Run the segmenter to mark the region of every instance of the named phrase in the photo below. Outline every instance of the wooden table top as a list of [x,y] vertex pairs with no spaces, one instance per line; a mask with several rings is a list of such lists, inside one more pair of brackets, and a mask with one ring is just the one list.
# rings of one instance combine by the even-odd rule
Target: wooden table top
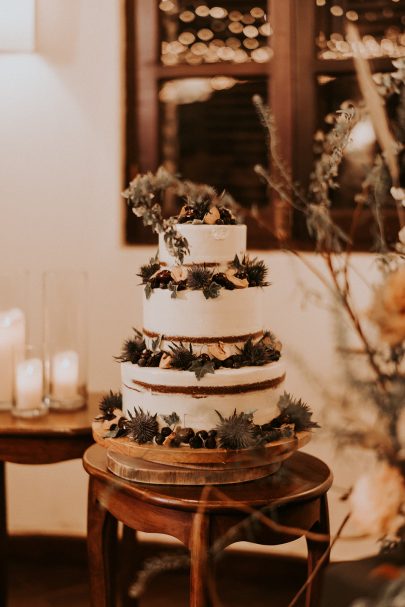
[[0,411],[0,438],[13,437],[54,437],[78,435],[91,435],[92,431],[92,423],[98,412],[98,406],[101,396],[98,392],[89,395],[87,406],[77,411],[67,412],[51,411],[46,415],[38,418],[28,419],[14,417],[9,411]]
[[279,471],[265,478],[253,481],[228,485],[219,485],[211,488],[207,494],[207,488],[198,486],[162,485],[152,485],[137,483],[121,479],[107,470],[106,463],[106,449],[98,445],[93,445],[84,454],[83,463],[86,470],[90,475],[103,481],[107,481],[111,486],[112,492],[115,487],[142,502],[184,510],[197,510],[203,496],[205,508],[210,511],[221,511],[240,507],[241,502],[254,507],[260,507],[270,504],[279,506],[285,503],[294,502],[312,499],[324,494],[330,488],[333,478],[331,471],[326,464],[314,456],[298,451],[285,461]]

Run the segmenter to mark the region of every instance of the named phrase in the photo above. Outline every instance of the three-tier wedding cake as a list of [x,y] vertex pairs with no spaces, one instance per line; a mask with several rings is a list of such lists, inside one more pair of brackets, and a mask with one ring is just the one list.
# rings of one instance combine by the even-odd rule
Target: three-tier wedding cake
[[211,433],[220,420],[243,413],[251,415],[256,425],[264,424],[279,414],[278,403],[285,375],[285,367],[281,357],[281,345],[264,324],[264,303],[267,269],[263,262],[246,255],[246,226],[237,224],[227,209],[214,207],[209,208],[203,221],[187,221],[187,207],[183,208],[176,228],[179,234],[187,240],[188,252],[180,265],[165,242],[164,233],[159,234],[159,250],[157,256],[141,268],[140,275],[145,286],[143,302],[143,330],[126,343],[121,361],[123,413],[130,418],[140,408],[155,417],[160,429],[168,424],[168,419],[177,419],[180,427]]

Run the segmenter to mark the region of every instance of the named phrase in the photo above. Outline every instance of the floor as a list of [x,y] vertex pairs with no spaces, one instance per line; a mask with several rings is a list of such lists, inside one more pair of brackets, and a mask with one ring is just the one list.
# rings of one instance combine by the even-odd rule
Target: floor
[[[10,594],[8,607],[89,607],[89,594],[87,580],[85,544],[83,540],[70,538],[12,537],[10,544]],[[257,555],[244,552],[225,552],[218,565],[217,573],[218,595],[213,607],[286,607],[305,579],[305,564],[302,560],[283,557],[279,558],[261,554]],[[141,547],[143,563],[147,559],[153,559],[143,571],[169,568],[179,563],[183,568],[172,571],[159,572],[153,577],[141,584],[139,607],[186,607],[188,603],[188,573],[184,560],[185,553],[174,547],[144,543]],[[130,601],[126,607],[135,606],[135,601]],[[299,601],[295,607],[302,607],[303,602]],[[145,573],[141,575],[140,582],[145,577]]]

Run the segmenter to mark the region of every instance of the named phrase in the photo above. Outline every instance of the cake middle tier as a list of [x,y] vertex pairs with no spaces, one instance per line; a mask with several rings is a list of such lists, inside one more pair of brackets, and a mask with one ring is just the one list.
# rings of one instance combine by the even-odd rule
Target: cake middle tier
[[267,423],[279,413],[277,404],[282,391],[285,374],[285,366],[282,360],[258,367],[245,367],[238,369],[217,369],[214,374],[208,374],[198,380],[193,372],[147,367],[140,367],[129,362],[121,363],[123,406],[124,413],[133,412],[134,407],[138,407],[160,416],[161,423],[164,425],[163,417],[175,412],[179,416],[181,425],[188,426],[196,430],[201,429],[209,430],[215,427],[219,420],[218,412],[224,417],[230,417],[234,411],[254,414],[255,423],[262,424]]
[[172,293],[168,290],[162,289],[155,289],[149,297],[144,296],[143,307],[143,326],[145,336],[151,338],[163,336],[166,341],[185,342],[200,344],[207,344],[222,341],[226,343],[233,344],[246,341],[250,337],[260,337],[263,333],[263,290],[259,287],[230,290],[221,289],[219,296],[213,299],[206,299],[201,291],[195,291],[187,290],[178,292],[176,298],[171,297]]

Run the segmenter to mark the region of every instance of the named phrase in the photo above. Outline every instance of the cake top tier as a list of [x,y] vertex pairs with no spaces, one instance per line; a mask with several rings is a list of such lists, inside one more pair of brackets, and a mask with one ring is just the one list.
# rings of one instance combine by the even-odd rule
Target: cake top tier
[[[207,225],[179,224],[175,227],[179,233],[187,239],[190,253],[184,257],[184,264],[202,263],[209,264],[226,264],[232,261],[236,254],[242,259],[246,251],[246,225]],[[160,262],[169,265],[173,265],[177,262],[166,247],[164,239],[164,234],[159,234],[159,256]]]

